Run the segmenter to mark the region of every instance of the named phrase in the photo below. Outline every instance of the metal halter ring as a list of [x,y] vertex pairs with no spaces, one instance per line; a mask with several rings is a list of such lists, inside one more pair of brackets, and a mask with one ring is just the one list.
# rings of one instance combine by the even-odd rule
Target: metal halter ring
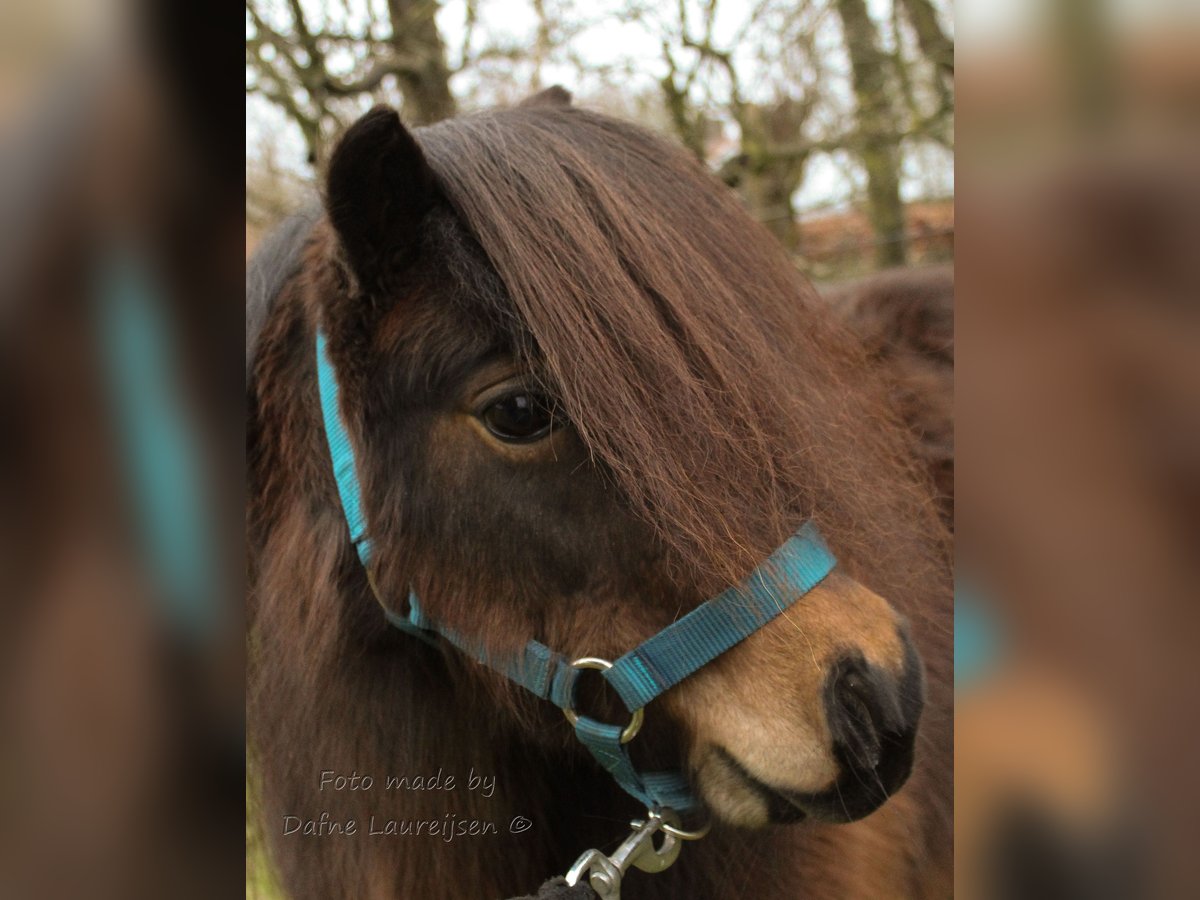
[[[640,707],[633,712],[629,723],[622,732],[620,738],[620,743],[625,744],[629,742],[637,735],[644,721],[644,708]],[[571,666],[578,669],[589,669],[603,671],[613,668],[613,663],[603,659],[592,657],[582,657],[571,662]],[[578,721],[579,716],[573,707],[568,706],[562,710],[569,723],[574,727]]]

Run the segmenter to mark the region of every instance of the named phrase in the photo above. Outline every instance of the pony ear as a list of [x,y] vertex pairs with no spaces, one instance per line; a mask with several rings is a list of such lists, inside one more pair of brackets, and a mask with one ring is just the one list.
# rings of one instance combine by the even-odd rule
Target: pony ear
[[571,105],[572,99],[571,93],[560,85],[556,85],[545,89],[521,101],[518,106],[523,108],[536,107],[567,107]]
[[377,105],[348,129],[333,152],[327,175],[326,210],[352,271],[361,283],[369,284],[408,261],[416,251],[421,221],[433,206],[437,193],[434,175],[413,135],[404,127],[395,109]]

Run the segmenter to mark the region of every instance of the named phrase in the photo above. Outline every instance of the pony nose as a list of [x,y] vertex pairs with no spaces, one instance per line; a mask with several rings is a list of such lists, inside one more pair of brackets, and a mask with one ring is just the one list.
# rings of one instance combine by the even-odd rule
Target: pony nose
[[826,679],[825,709],[833,744],[833,753],[842,771],[837,784],[837,802],[825,811],[828,817],[843,821],[864,815],[878,807],[903,785],[911,772],[916,730],[924,700],[922,667],[911,643],[905,635],[905,661],[902,673],[892,673],[868,662],[858,653],[847,654],[837,662]]

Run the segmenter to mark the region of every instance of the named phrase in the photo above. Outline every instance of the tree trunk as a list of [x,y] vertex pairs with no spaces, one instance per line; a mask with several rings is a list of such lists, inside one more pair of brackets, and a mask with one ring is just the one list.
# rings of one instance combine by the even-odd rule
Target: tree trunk
[[450,72],[446,59],[445,45],[436,24],[436,17],[439,7],[436,0],[387,0],[392,27],[392,43],[397,57],[414,59],[418,63],[397,76],[400,89],[404,99],[404,113],[406,121],[415,125],[429,124],[453,116],[456,111],[456,104],[449,87]]
[[750,166],[742,173],[738,186],[738,190],[751,214],[763,224],[779,241],[790,255],[796,252],[798,244],[792,195],[799,183],[787,170],[788,165],[777,163],[760,169]]
[[905,264],[908,256],[904,224],[904,211],[899,188],[900,155],[898,126],[895,107],[888,85],[888,60],[880,48],[878,29],[870,17],[864,0],[834,0],[842,24],[845,43],[850,60],[857,110],[858,152],[867,174],[868,214],[876,239],[876,265],[881,268]]

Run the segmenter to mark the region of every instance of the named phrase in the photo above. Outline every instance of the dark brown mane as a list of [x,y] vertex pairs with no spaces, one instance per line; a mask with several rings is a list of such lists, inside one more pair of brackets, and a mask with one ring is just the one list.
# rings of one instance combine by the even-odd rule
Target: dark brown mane
[[807,516],[816,517],[844,558],[876,589],[894,598],[916,595],[905,611],[920,611],[933,585],[944,580],[946,557],[928,493],[917,483],[899,431],[858,344],[845,333],[769,235],[743,212],[734,195],[684,153],[642,129],[578,109],[533,107],[459,118],[418,132],[419,140],[446,194],[495,267],[580,433],[641,511],[689,563],[724,584],[743,576]]

